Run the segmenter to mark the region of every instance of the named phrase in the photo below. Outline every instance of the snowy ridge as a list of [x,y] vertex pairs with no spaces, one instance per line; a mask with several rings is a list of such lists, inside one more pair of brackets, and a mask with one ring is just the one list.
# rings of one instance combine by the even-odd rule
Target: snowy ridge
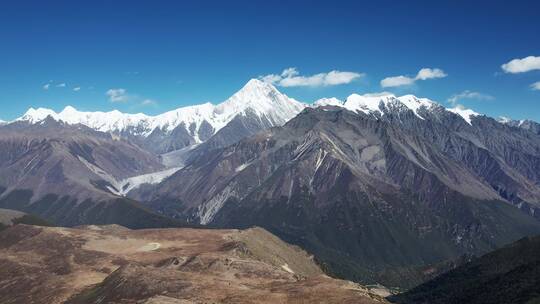
[[502,116],[500,117],[499,117],[498,121],[503,124],[507,124],[513,126],[521,127],[521,126],[528,121],[523,119],[519,120],[515,120],[507,117]]
[[[183,126],[197,144],[202,142],[198,135],[202,125],[210,126],[213,134],[225,126],[238,115],[245,115],[249,112],[266,119],[276,126],[282,125],[294,117],[306,107],[333,106],[343,107],[351,111],[371,115],[382,116],[386,113],[411,110],[419,119],[425,119],[421,114],[421,110],[428,111],[441,106],[437,103],[427,98],[419,98],[413,95],[396,96],[387,92],[360,95],[352,94],[343,101],[336,98],[322,98],[310,105],[300,102],[281,93],[272,85],[253,78],[241,89],[228,99],[221,103],[216,105],[209,103],[184,107],[155,116],[151,116],[140,113],[136,114],[125,114],[116,110],[108,112],[81,112],[70,106],[58,113],[46,108],[30,109],[15,121],[24,121],[34,124],[44,121],[48,117],[70,124],[82,124],[99,131],[106,132],[121,133],[126,132],[132,135],[147,137],[156,129],[169,133],[179,126]],[[468,124],[472,124],[472,117],[482,115],[471,110],[457,107],[445,109],[462,117]]]
[[345,102],[344,107],[355,112],[361,112],[368,114],[379,113],[380,115],[384,115],[386,109],[399,109],[397,110],[406,109],[411,110],[419,118],[424,119],[419,113],[419,109],[422,108],[429,109],[438,104],[426,98],[418,98],[412,95],[406,95],[398,97],[390,93],[382,93],[378,94],[367,94],[363,95],[355,94],[350,95]]
[[[384,92],[383,93],[367,94],[362,95],[356,94],[350,95],[343,104],[339,104],[339,100],[328,101],[332,99],[322,99],[314,104],[317,105],[329,105],[340,106],[354,112],[361,112],[370,115],[376,114],[382,116],[388,112],[397,112],[405,110],[410,110],[419,118],[423,120],[425,119],[420,113],[421,108],[428,111],[438,108],[442,108],[442,106],[436,102],[426,98],[419,98],[413,95],[406,95],[398,97],[390,93]],[[458,115],[470,125],[472,125],[472,117],[482,115],[470,109],[466,109],[461,106],[451,108],[444,108],[445,110]]]
[[201,126],[206,121],[213,129],[214,133],[225,126],[237,115],[244,115],[249,111],[266,118],[275,125],[282,125],[300,112],[306,105],[282,94],[273,86],[253,78],[240,90],[221,104],[215,105],[208,103],[184,107],[155,116],[149,116],[141,113],[137,114],[125,114],[116,110],[108,112],[81,112],[68,105],[60,114],[49,109],[41,108],[36,109],[31,108],[21,117],[15,121],[25,121],[35,125],[49,117],[70,124],[82,124],[99,131],[106,132],[130,132],[134,135],[149,136],[156,128],[166,132],[170,132],[182,124],[188,133],[193,135],[196,142],[201,142],[197,135]]
[[448,108],[447,110],[461,116],[469,125],[472,125],[472,117],[478,116],[482,114],[477,113],[474,111],[470,109],[466,109],[461,106],[458,106],[454,108]]

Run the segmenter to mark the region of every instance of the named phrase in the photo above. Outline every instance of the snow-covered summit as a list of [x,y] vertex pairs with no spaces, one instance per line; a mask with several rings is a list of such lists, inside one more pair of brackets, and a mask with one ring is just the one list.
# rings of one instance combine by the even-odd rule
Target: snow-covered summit
[[457,106],[453,108],[448,108],[447,110],[461,116],[469,125],[472,125],[472,117],[478,116],[482,115],[470,109],[467,109],[462,106],[458,106],[460,105]]
[[462,119],[470,125],[472,125],[472,117],[482,115],[472,110],[464,108],[463,106],[459,106],[452,108],[445,108],[438,103],[427,98],[422,98],[412,95],[404,95],[398,97],[391,93],[383,92],[384,93],[367,94],[361,95],[357,94],[353,94],[348,97],[343,105],[344,108],[354,112],[362,112],[366,114],[374,114],[382,116],[386,113],[393,112],[393,113],[405,110],[411,110],[419,119],[426,119],[422,115],[422,110],[427,111],[432,111],[436,109],[442,109],[460,116]]
[[281,93],[272,85],[257,79],[251,79],[245,86],[224,102],[215,106],[214,112],[216,119],[214,120],[218,128],[222,127],[235,116],[240,113],[246,113],[247,110],[255,112],[260,117],[264,115],[268,119],[275,125],[280,125],[285,123],[296,115],[306,107],[305,103],[300,102]]
[[344,107],[352,111],[359,112],[359,111],[367,114],[379,113],[380,115],[384,115],[386,111],[397,109],[397,110],[406,109],[413,111],[415,115],[422,119],[424,119],[419,113],[419,109],[422,108],[429,109],[438,104],[426,98],[418,98],[412,95],[406,95],[398,97],[390,93],[384,92],[385,93],[369,94],[360,95],[358,94],[353,94],[349,96],[344,104]]
[[156,128],[165,132],[170,132],[182,124],[188,133],[193,135],[196,142],[201,142],[197,135],[200,128],[206,122],[212,127],[214,133],[225,126],[237,115],[244,115],[249,111],[261,117],[264,116],[275,125],[282,125],[301,111],[306,105],[281,93],[273,86],[256,79],[252,79],[241,89],[227,100],[217,105],[209,103],[179,108],[156,116],[151,116],[140,113],[136,114],[130,114],[122,113],[116,110],[108,112],[81,112],[70,106],[58,113],[52,110],[43,108],[35,109],[31,108],[21,117],[16,121],[25,121],[35,125],[49,117],[68,124],[82,124],[99,131],[106,132],[129,132],[134,135],[149,136]]

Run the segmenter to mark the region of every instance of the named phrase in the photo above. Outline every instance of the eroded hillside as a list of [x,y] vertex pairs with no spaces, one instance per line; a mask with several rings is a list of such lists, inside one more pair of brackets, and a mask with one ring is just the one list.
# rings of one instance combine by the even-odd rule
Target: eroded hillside
[[0,233],[0,303],[231,303],[381,303],[383,299],[358,284],[331,278],[325,275],[309,255],[297,247],[289,245],[262,229],[234,230],[170,229],[130,230],[120,226],[89,226],[77,228],[60,228],[17,225]]

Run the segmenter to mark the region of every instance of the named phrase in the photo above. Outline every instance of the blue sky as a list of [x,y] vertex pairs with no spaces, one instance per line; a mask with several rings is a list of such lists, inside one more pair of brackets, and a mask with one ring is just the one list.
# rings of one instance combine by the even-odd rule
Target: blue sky
[[[447,105],[450,98],[457,95],[455,102],[491,116],[503,115],[518,119],[529,118],[540,121],[540,90],[533,90],[531,84],[540,81],[540,71],[534,58],[529,62],[517,62],[505,72],[500,66],[512,60],[540,55],[540,1],[448,1],[447,5],[438,1],[335,1],[323,1],[138,1],[10,1],[3,3],[0,13],[0,119],[8,120],[18,117],[30,107],[47,107],[58,111],[70,104],[81,110],[118,110],[154,114],[182,106],[210,101],[216,103],[225,100],[251,78],[272,74],[280,75],[284,69],[295,67],[288,77],[296,81],[275,82],[281,91],[299,100],[310,102],[322,97],[344,98],[350,94],[389,91],[398,94],[410,93],[435,100]],[[381,87],[383,78],[401,76],[408,85]],[[351,72],[343,78],[321,74],[316,79],[309,76],[332,71]],[[428,77],[416,77],[421,68],[430,68]],[[384,84],[397,84],[391,79]]]

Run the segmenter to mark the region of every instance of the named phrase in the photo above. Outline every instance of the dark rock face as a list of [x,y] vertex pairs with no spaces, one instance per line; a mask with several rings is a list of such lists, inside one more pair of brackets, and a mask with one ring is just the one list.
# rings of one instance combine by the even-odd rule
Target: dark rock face
[[164,131],[158,128],[154,129],[151,134],[147,136],[133,135],[134,134],[141,134],[133,130],[128,130],[118,135],[132,142],[142,148],[156,154],[163,154],[189,147],[199,143],[205,143],[197,149],[206,150],[218,148],[222,148],[237,142],[242,139],[277,125],[281,125],[284,122],[275,122],[263,115],[259,116],[252,109],[247,109],[245,112],[237,115],[226,125],[217,132],[207,121],[203,121],[198,131],[193,124],[187,128],[184,124],[181,124],[170,132]]
[[251,111],[247,111],[244,115],[238,115],[226,126],[218,131],[215,135],[211,137],[207,143],[208,146],[215,148],[225,147],[239,141],[244,138],[248,137],[255,134],[260,131],[268,129],[276,124],[268,119],[264,116],[260,117]]
[[495,251],[473,260],[415,288],[405,293],[390,297],[391,301],[397,303],[474,303],[536,303],[540,298],[540,237],[525,238]]
[[453,115],[445,111],[432,112],[419,128],[411,128],[407,126],[410,132],[419,132],[421,136],[429,141],[448,156],[464,165],[496,191],[502,199],[509,201],[531,215],[540,218],[540,212],[536,212],[540,206],[540,136],[528,130],[514,128],[498,122],[491,118],[483,116],[475,117],[472,126],[467,124],[458,117],[453,117],[456,121],[451,120]]
[[[151,191],[140,195],[140,200],[149,201],[149,206],[168,215],[197,223],[233,227],[263,226],[286,240],[300,245],[318,256],[331,272],[344,277],[367,282],[380,282],[389,286],[409,287],[420,282],[421,278],[406,271],[389,275],[390,269],[421,267],[463,255],[483,253],[524,236],[540,232],[540,222],[532,217],[540,200],[539,182],[540,138],[532,132],[510,128],[486,117],[475,117],[471,126],[460,117],[443,109],[421,112],[425,119],[418,118],[413,112],[399,108],[377,116],[353,113],[342,108],[324,107],[305,110],[283,127],[271,129],[222,149],[209,149],[192,157],[184,168]],[[512,204],[531,207],[525,212],[518,210]]]
[[166,133],[160,129],[155,129],[148,137],[143,139],[142,146],[144,148],[155,153],[164,153],[180,149],[191,145],[195,143],[192,135],[190,135],[183,124],[182,124],[176,128],[169,134]]

